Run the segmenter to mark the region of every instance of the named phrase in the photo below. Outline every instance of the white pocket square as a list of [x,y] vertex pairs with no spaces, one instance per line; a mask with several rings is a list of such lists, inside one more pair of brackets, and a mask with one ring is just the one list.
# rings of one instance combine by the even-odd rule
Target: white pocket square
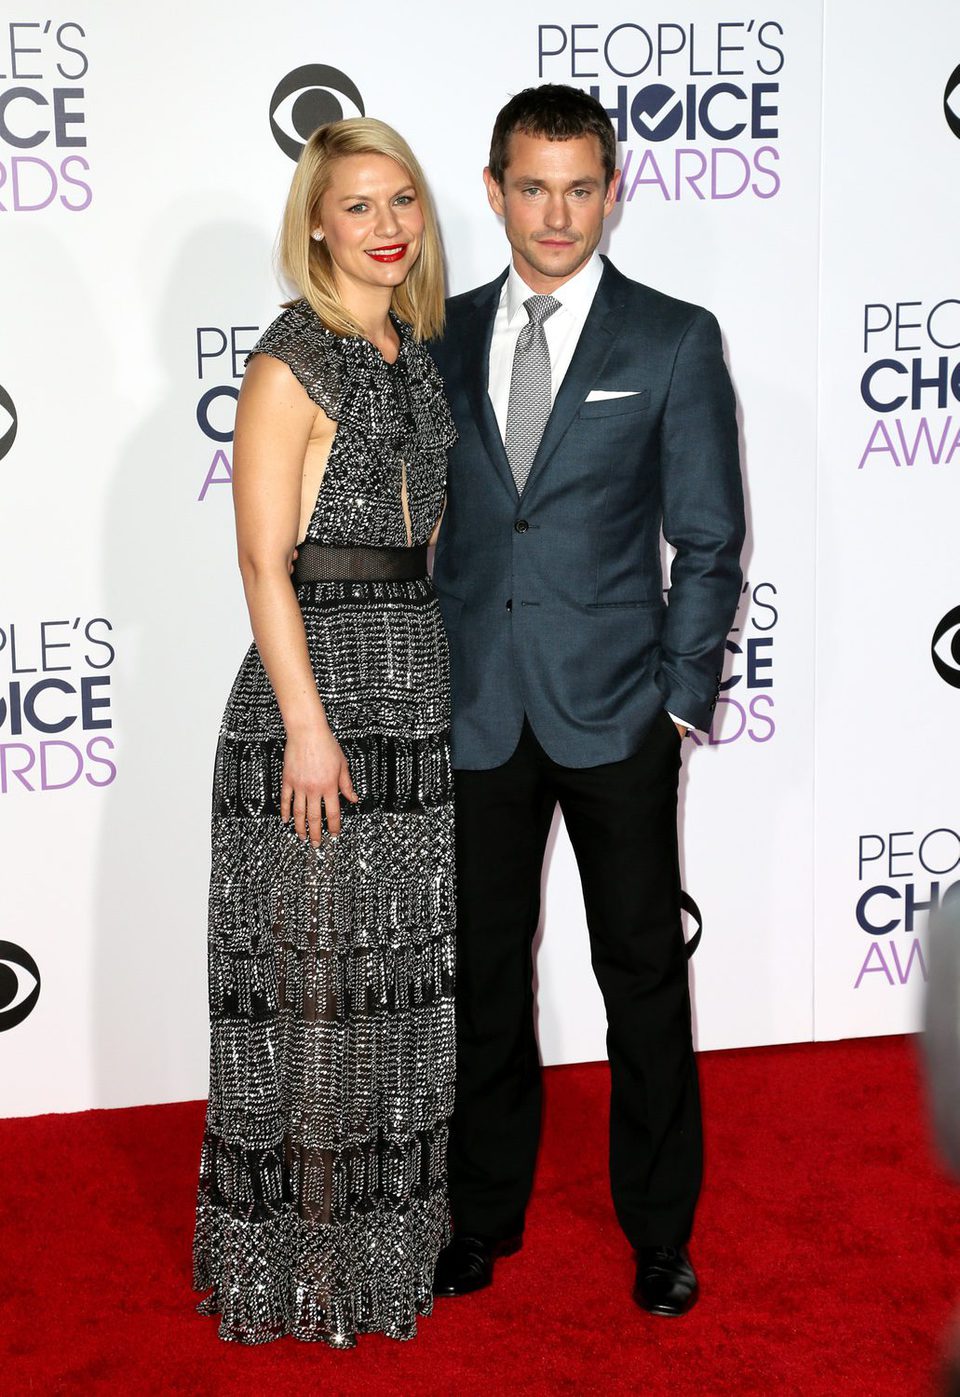
[[630,396],[637,396],[640,390],[628,390],[624,391],[618,390],[598,390],[590,390],[585,400],[587,402],[599,401],[622,398]]

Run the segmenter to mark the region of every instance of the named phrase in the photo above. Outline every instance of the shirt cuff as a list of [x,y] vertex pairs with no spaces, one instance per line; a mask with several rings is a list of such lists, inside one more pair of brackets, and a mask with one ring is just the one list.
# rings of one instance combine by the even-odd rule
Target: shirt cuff
[[687,720],[676,715],[668,711],[668,716],[676,723],[681,725],[689,731],[694,730],[694,725]]

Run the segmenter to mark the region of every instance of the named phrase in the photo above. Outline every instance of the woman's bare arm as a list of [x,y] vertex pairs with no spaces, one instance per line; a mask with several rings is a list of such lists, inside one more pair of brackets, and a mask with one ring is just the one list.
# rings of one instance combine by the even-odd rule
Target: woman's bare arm
[[278,701],[287,736],[280,816],[287,821],[292,810],[298,835],[320,844],[322,801],[330,834],[340,832],[339,794],[356,801],[345,758],[329,726],[317,689],[308,653],[305,630],[289,574],[299,524],[304,456],[318,410],[285,364],[267,355],[256,355],[247,369],[239,397],[234,444],[233,483],[239,563],[255,641]]

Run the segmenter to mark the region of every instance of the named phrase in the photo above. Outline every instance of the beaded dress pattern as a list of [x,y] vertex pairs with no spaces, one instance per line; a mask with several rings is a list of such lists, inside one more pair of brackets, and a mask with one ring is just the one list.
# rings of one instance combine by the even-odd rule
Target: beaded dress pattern
[[[342,832],[315,851],[279,818],[285,733],[277,702],[255,645],[246,655],[226,705],[215,765],[209,919],[210,1093],[202,1152],[194,1249],[194,1287],[211,1291],[198,1308],[221,1317],[221,1338],[259,1344],[286,1334],[348,1348],[366,1331],[410,1339],[419,1314],[430,1313],[434,1260],[449,1236],[445,1156],[454,1085],[454,922],[452,786],[447,648],[432,582],[307,582],[297,587],[314,675],[329,722],[345,753],[359,803],[342,802]],[[324,545],[401,547],[426,543],[442,507],[447,450],[456,434],[433,361],[399,320],[400,353],[391,366],[368,341],[330,333],[304,301],[281,314],[253,349],[286,362],[312,399],[338,424],[306,539]],[[405,477],[412,536],[409,540],[401,500]]]

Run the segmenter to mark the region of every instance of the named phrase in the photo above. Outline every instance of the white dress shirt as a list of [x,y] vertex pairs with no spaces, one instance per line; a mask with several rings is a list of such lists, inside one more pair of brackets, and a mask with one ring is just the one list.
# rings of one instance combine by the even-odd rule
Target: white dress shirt
[[[561,305],[543,324],[551,361],[551,405],[568,370],[601,279],[604,265],[595,251],[581,269],[558,289],[550,293]],[[516,344],[520,332],[530,321],[523,303],[535,293],[525,282],[512,263],[502,289],[493,327],[488,370],[488,390],[502,439],[505,440],[511,382]],[[693,725],[670,713],[672,719],[687,729]]]

